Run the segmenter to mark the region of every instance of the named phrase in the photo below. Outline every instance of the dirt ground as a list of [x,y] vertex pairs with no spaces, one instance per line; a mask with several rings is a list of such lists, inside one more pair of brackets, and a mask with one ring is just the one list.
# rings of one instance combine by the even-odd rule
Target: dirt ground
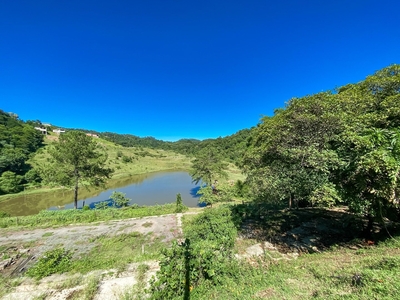
[[[18,275],[28,268],[46,251],[61,245],[66,249],[73,250],[75,257],[87,252],[96,245],[88,241],[100,236],[113,236],[135,232],[143,234],[151,234],[155,238],[160,237],[167,243],[182,236],[181,223],[182,214],[172,214],[168,215],[101,222],[93,224],[75,225],[53,228],[27,230],[9,229],[0,229],[0,249],[4,252],[13,253],[10,258],[0,260],[0,272],[3,276]],[[1,299],[34,299],[44,294],[48,295],[44,299],[69,299],[74,292],[85,287],[78,285],[74,288],[64,290],[54,289],[54,282],[62,282],[69,279],[62,275],[54,275],[48,278],[44,278],[39,284],[25,278],[22,284],[15,288],[13,292],[6,295]],[[104,270],[99,273],[103,273],[95,299],[118,299],[123,291],[137,282],[137,264],[131,264],[124,272],[120,273],[109,270]],[[145,262],[148,266],[148,270],[145,275],[148,280],[158,269],[158,263],[154,261]],[[85,278],[94,275],[88,273]],[[115,274],[110,277],[103,274]]]
[[[114,236],[119,234],[137,232],[144,234],[150,233],[155,237],[163,237],[163,241],[168,242],[179,237],[180,232],[178,226],[176,214],[168,215],[120,220],[81,225],[71,225],[66,227],[26,230],[0,229],[0,246],[3,250],[9,248],[18,250],[24,254],[29,253],[28,257],[31,257],[29,265],[35,261],[43,253],[54,248],[58,245],[62,245],[66,250],[74,250],[74,255],[78,256],[91,250],[96,244],[90,243],[89,240],[103,235]],[[21,258],[13,263],[13,267],[7,267],[0,271],[7,274],[18,272],[18,267],[23,268]]]

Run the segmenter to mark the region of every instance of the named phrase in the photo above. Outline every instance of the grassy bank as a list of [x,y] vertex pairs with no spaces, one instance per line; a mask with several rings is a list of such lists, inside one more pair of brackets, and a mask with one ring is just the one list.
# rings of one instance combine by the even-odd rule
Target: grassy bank
[[60,226],[72,224],[83,224],[104,221],[122,219],[170,214],[175,212],[176,208],[176,203],[171,203],[169,204],[149,206],[136,208],[130,207],[118,209],[119,208],[111,208],[99,210],[95,209],[87,210],[70,210],[50,211],[48,210],[42,211],[38,214],[29,216],[0,218],[0,228],[19,227],[39,227]]
[[[400,295],[400,283],[397,279],[400,275],[400,243],[399,232],[395,226],[388,229],[395,238],[390,238],[386,231],[376,232],[374,242],[368,243],[359,237],[362,220],[346,212],[344,208],[340,210],[309,209],[292,211],[271,209],[263,210],[259,206],[243,205],[232,206],[232,220],[239,221],[239,237],[235,242],[235,250],[242,258],[236,261],[232,260],[218,264],[212,256],[207,263],[221,272],[218,282],[206,278],[191,287],[190,299],[351,299],[398,299]],[[259,256],[246,255],[250,245],[272,241],[273,247],[265,246]],[[183,218],[184,234],[193,229],[193,224],[199,216],[187,215]],[[205,229],[199,230],[204,235]],[[309,241],[311,246],[306,247]]]
[[397,279],[400,275],[400,242],[396,240],[390,240],[377,246],[355,250],[346,249],[332,250],[323,253],[302,255],[296,260],[271,261],[268,257],[262,257],[257,260],[252,261],[251,265],[243,262],[236,270],[236,276],[227,277],[223,279],[223,285],[202,285],[192,291],[190,299],[306,299],[398,299],[400,295],[400,283]]

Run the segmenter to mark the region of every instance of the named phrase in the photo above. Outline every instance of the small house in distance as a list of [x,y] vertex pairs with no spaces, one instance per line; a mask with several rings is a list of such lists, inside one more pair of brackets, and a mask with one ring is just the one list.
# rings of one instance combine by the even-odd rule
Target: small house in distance
[[58,129],[54,129],[53,132],[59,135],[59,134],[64,133],[65,133],[65,130]]
[[44,134],[47,135],[47,128],[35,127],[33,128],[40,131]]
[[96,137],[94,138],[98,138],[100,137],[96,134],[90,133],[86,133],[87,136]]

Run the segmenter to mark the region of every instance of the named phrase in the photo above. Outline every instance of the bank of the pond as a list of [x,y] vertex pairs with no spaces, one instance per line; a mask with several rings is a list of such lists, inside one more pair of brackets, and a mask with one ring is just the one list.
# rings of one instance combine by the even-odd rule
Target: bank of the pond
[[[97,209],[84,210],[78,209],[72,209],[56,211],[46,210],[42,211],[35,215],[0,218],[0,228],[21,227],[38,227],[61,226],[73,224],[84,224],[104,221],[133,218],[164,215],[173,214],[177,212],[177,208],[176,203],[168,203],[170,204],[136,207]],[[186,207],[183,211],[189,210]],[[192,208],[190,210],[198,210]]]
[[[155,172],[133,175],[131,174],[125,177],[115,178],[109,181],[104,190],[80,188],[79,193],[79,207],[83,207],[83,200],[88,205],[107,200],[113,191],[116,190],[126,193],[128,198],[133,198],[131,204],[135,203],[139,205],[153,205],[158,204],[171,203],[175,201],[177,192],[183,194],[184,204],[192,207],[197,205],[195,185],[191,183],[191,178],[189,174],[186,170],[164,170],[160,172]],[[64,189],[52,189],[45,192],[29,193],[22,193],[7,197],[3,196],[1,202],[1,211],[5,211],[13,216],[24,216],[36,214],[43,210],[52,209],[67,209],[73,207],[73,191]]]

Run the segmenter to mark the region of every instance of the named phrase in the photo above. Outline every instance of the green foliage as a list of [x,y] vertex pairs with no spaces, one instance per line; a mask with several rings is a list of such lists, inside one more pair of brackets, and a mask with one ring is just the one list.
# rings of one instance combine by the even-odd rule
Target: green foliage
[[3,172],[0,178],[0,192],[7,193],[16,193],[22,190],[23,186],[21,185],[23,178],[22,176],[18,175],[10,171],[5,171],[7,172]]
[[102,202],[95,203],[95,208],[99,210],[101,210],[108,209],[109,207],[109,203],[106,201],[100,201]]
[[26,172],[24,177],[26,182],[29,184],[35,184],[40,183],[42,179],[41,178],[40,174],[38,170],[33,168],[34,169],[30,169],[27,173]]
[[211,205],[217,202],[227,202],[232,201],[234,195],[234,191],[233,187],[227,184],[216,185],[216,183],[211,186],[204,186],[199,189],[197,193],[197,194],[201,195],[199,199],[199,203],[206,203],[206,205]]
[[193,139],[184,139],[174,142],[166,142],[150,137],[141,138],[130,134],[117,134],[108,132],[101,134],[102,138],[108,140],[125,147],[145,147],[155,149],[171,150],[186,155],[193,155],[197,156],[199,153],[211,148],[218,152],[225,160],[229,160],[233,162],[237,162],[241,158],[243,153],[247,146],[247,140],[250,135],[251,129],[243,129],[232,135],[222,138],[202,140],[204,141]]
[[369,217],[370,225],[373,217],[398,217],[400,188],[400,120],[400,65],[392,65],[368,77],[360,83],[347,85],[332,92],[325,92],[301,98],[291,99],[285,108],[276,111],[274,117],[264,117],[259,125],[253,130],[248,149],[241,164],[252,192],[257,199],[271,203],[281,203],[287,200],[290,208],[292,202],[307,205],[313,204],[330,206],[342,199],[352,211]]
[[157,279],[152,279],[150,290],[152,299],[172,299],[183,296],[186,300],[192,288],[207,282],[214,284],[221,284],[224,275],[229,273],[233,258],[233,254],[232,250],[236,236],[236,229],[231,219],[230,210],[224,206],[216,209],[209,209],[193,220],[190,226],[186,228],[185,233],[186,241],[181,244],[174,242],[171,248],[166,248],[162,250],[163,257],[160,262],[160,271],[157,272]]
[[244,197],[248,197],[250,193],[249,189],[249,185],[247,183],[240,180],[237,180],[234,185],[234,189],[233,192],[235,196],[243,198]]
[[327,183],[317,188],[317,189],[311,192],[310,196],[310,200],[313,205],[325,207],[330,207],[334,206],[338,204],[342,201],[335,187],[332,183]]
[[185,237],[193,241],[207,240],[215,244],[215,247],[219,249],[223,249],[227,250],[233,247],[237,233],[236,228],[232,220],[232,216],[230,208],[226,206],[222,206],[212,209],[207,209],[201,214],[195,217],[185,232]]
[[179,192],[176,196],[176,207],[175,212],[177,213],[181,213],[187,210],[188,209],[183,203],[182,198],[180,193]]
[[14,114],[8,114],[0,110],[0,189],[0,193],[17,193],[23,189],[24,175],[30,168],[27,162],[29,155],[37,150],[42,145],[43,135],[38,131],[34,129],[32,125],[25,123],[17,118],[19,117]]
[[6,212],[2,211],[0,211],[0,219],[3,218],[10,217],[10,214]]
[[53,147],[49,152],[52,158],[53,164],[48,167],[55,176],[52,177],[54,181],[66,186],[73,187],[75,191],[74,202],[74,207],[77,208],[78,192],[79,184],[89,186],[99,186],[103,185],[106,179],[109,178],[113,171],[106,167],[107,156],[105,151],[99,152],[102,148],[91,137],[80,131],[68,131],[67,133],[60,135],[59,141]]
[[216,194],[213,193],[213,190],[211,186],[202,186],[197,192],[198,195],[200,195],[199,202],[200,203],[204,203],[207,205],[211,205],[217,202],[217,198]]
[[194,183],[197,184],[201,181],[206,184],[211,185],[214,180],[227,177],[225,170],[227,168],[227,164],[223,161],[221,156],[212,148],[208,148],[198,153],[198,154],[193,162],[192,167],[193,171],[191,173],[192,178]]
[[43,256],[39,259],[35,265],[28,269],[26,275],[39,280],[44,277],[57,273],[62,273],[68,270],[71,262],[72,254],[68,251],[63,248],[58,248],[45,252]]
[[132,199],[127,198],[125,193],[114,191],[113,192],[110,197],[110,199],[112,199],[114,207],[116,206],[120,207],[124,207],[128,206],[128,205],[131,200]]
[[125,163],[131,163],[133,161],[132,157],[128,156],[124,156],[126,155],[122,156],[122,161]]

